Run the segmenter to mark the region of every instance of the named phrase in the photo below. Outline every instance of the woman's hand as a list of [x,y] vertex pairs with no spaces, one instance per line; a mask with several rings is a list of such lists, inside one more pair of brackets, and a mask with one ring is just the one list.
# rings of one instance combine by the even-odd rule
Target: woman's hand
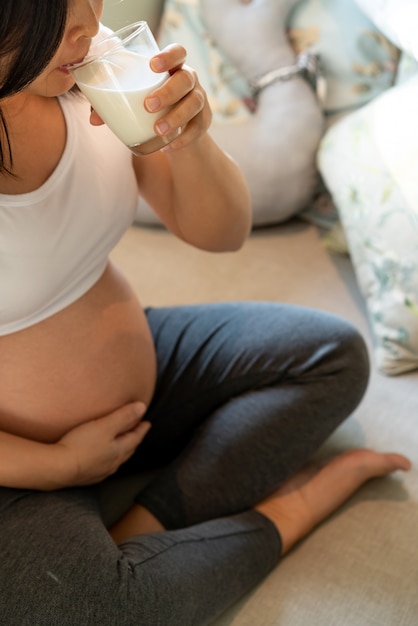
[[[182,148],[195,141],[207,131],[212,119],[212,115],[205,91],[200,84],[195,71],[191,68],[185,65],[186,51],[180,44],[171,44],[165,48],[151,59],[150,63],[152,70],[158,73],[168,72],[170,76],[168,80],[145,99],[145,108],[153,114],[170,107],[168,112],[160,117],[157,121],[154,128],[156,134],[164,136],[168,135],[181,128],[181,134],[163,150],[174,150]],[[104,123],[96,112],[92,109],[90,121],[93,125],[100,125]]]
[[134,403],[124,406],[110,414],[79,425],[67,433],[55,444],[50,444],[54,447],[57,458],[57,473],[62,487],[94,484],[113,474],[133,453],[144,438],[150,427],[150,423],[142,420],[146,410],[145,406],[141,403]]
[[145,100],[145,106],[148,111],[155,113],[171,107],[169,111],[156,121],[155,128],[156,133],[160,135],[167,135],[180,128],[182,133],[163,150],[174,150],[182,148],[195,141],[206,133],[212,121],[212,114],[205,91],[200,84],[196,71],[186,65],[186,51],[180,44],[171,44],[165,48],[158,54],[153,57],[150,63],[152,69],[156,72],[169,72],[170,78],[161,86],[149,95]]

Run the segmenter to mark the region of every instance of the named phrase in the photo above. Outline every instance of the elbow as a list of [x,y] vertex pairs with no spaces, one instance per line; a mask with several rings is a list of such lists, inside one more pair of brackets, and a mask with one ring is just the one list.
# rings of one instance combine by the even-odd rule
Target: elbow
[[205,236],[200,241],[183,239],[199,248],[208,252],[221,253],[231,253],[239,251],[244,245],[250,233],[251,229],[250,224],[234,223],[223,229],[222,231],[216,230],[209,234],[206,230]]
[[252,207],[249,194],[242,197],[236,212],[236,218],[228,230],[228,236],[225,241],[228,243],[227,247],[225,251],[232,252],[238,251],[243,247],[251,232],[253,224],[252,217]]
[[238,225],[235,244],[233,250],[234,251],[240,250],[250,235],[252,230],[253,224],[253,214],[251,198],[249,193],[247,189],[247,194],[243,198],[241,204],[240,218],[238,221]]
[[231,252],[235,252],[240,250],[244,245],[250,234],[251,230],[251,222],[249,222],[247,226],[241,229],[236,233],[234,237],[231,237],[228,248],[226,251]]
[[251,232],[252,225],[251,215],[249,211],[244,217],[239,218],[225,231],[224,236],[217,240],[217,251],[224,252],[237,252],[243,247]]

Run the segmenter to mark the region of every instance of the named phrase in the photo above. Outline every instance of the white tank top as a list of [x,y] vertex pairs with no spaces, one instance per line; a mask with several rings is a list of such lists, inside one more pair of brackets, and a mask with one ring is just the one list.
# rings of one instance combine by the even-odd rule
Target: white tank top
[[111,132],[106,126],[94,127],[89,124],[90,106],[82,96],[68,95],[59,98],[67,126],[67,139],[64,152],[54,172],[42,186],[33,192],[17,195],[0,194],[0,336],[12,333],[33,325],[65,308],[83,295],[100,277],[106,268],[109,253],[134,220],[138,197],[137,185],[132,165],[132,153]]

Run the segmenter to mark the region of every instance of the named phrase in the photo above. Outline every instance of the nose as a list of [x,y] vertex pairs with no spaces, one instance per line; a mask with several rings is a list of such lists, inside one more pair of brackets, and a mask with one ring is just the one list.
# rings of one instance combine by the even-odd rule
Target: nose
[[97,9],[98,3],[90,0],[80,0],[75,3],[74,9],[70,13],[68,17],[67,36],[71,43],[74,43],[81,38],[85,38],[90,39],[98,33],[99,27],[99,17]]

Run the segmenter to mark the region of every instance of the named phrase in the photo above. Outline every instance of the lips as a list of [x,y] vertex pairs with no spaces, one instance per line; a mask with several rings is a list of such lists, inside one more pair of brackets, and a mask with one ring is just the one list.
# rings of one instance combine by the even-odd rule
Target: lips
[[68,73],[68,68],[72,68],[71,67],[81,63],[84,60],[88,53],[90,48],[90,44],[87,50],[85,51],[86,52],[74,60],[71,61],[60,66],[59,69],[65,73]]
[[60,67],[59,69],[65,73],[69,73],[69,68],[70,68],[77,65],[81,63],[85,57],[80,57],[80,58],[76,60],[61,66]]
[[63,65],[61,65],[58,69],[65,74],[69,75],[70,73],[70,69],[78,64],[82,62],[85,57],[81,57],[81,58],[77,60],[67,64]]

